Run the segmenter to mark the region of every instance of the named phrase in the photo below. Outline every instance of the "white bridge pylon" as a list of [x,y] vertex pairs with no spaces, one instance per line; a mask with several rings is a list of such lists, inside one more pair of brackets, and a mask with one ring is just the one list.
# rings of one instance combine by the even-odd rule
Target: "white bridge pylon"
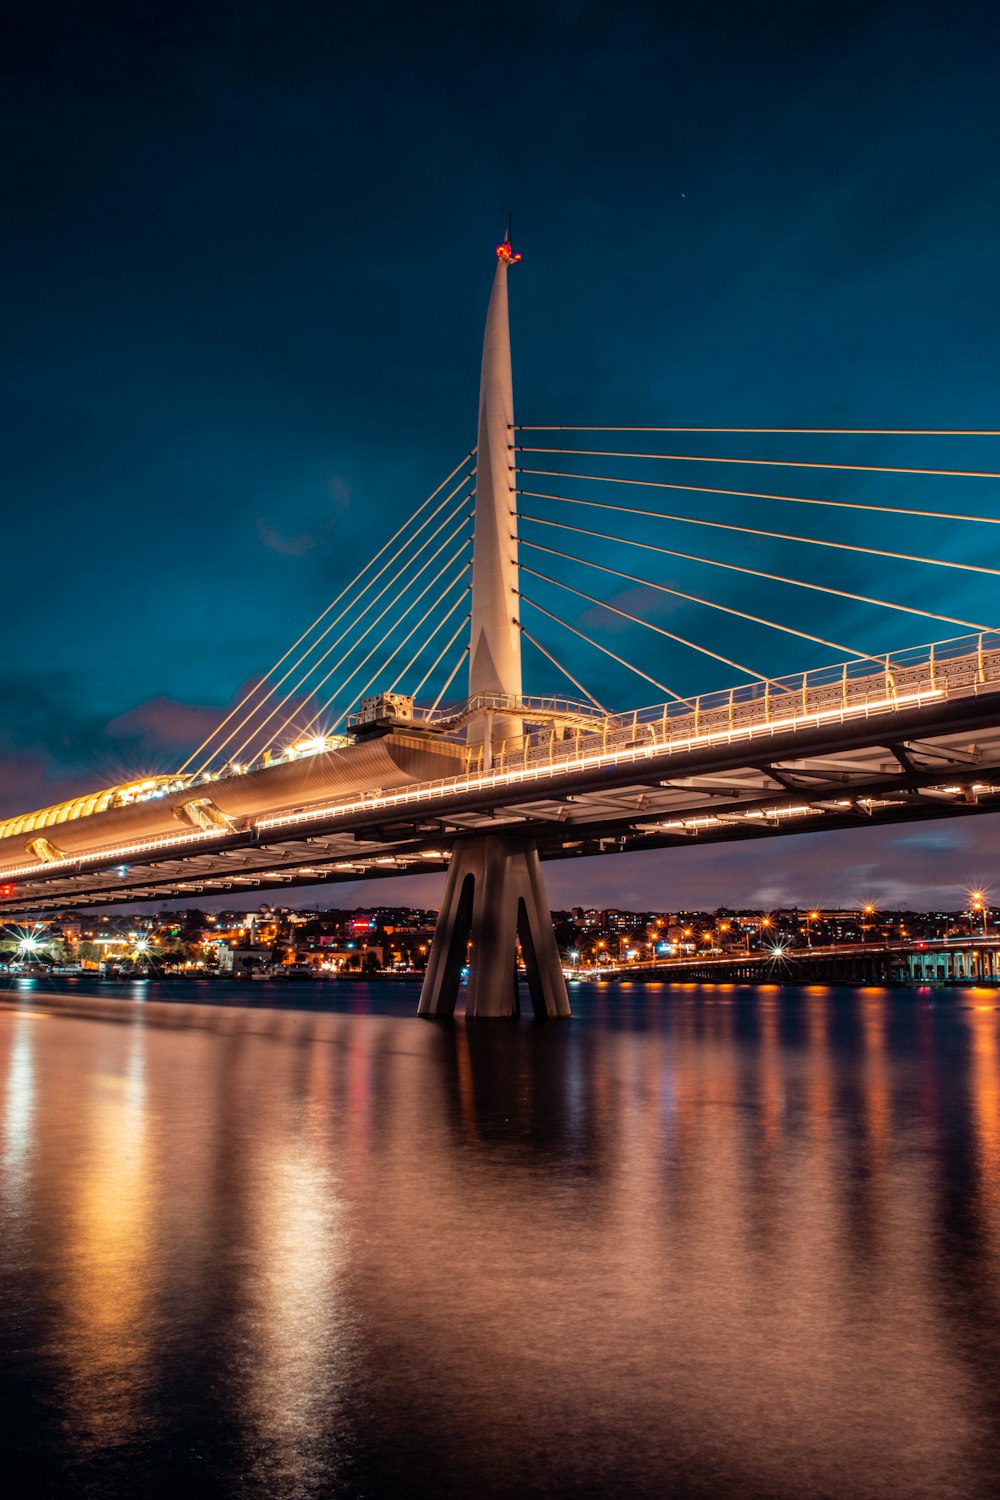
[[[517,944],[520,939],[535,1017],[569,1016],[571,1010],[534,840],[506,833],[459,840],[453,852],[419,1004],[422,1017],[453,1016],[463,970],[468,967],[465,1014],[468,1019],[509,1018],[518,1015]],[[514,417],[507,286],[508,268],[517,261],[508,235],[497,249],[497,264],[486,320],[481,373],[472,580],[469,703],[496,701],[502,709],[486,708],[469,719],[468,740],[483,747],[483,769],[490,770],[492,744],[514,741],[523,734],[523,719],[502,708],[522,702],[521,642],[517,608],[519,587],[514,478],[512,455]]]

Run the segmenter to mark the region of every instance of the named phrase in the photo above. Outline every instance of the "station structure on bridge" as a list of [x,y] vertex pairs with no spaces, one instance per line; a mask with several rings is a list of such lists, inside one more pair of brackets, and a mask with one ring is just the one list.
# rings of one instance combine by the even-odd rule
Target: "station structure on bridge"
[[[516,456],[563,451],[518,444],[513,404],[507,277],[516,259],[508,235],[499,247],[483,346],[477,445],[412,517],[226,718],[181,769],[0,822],[0,916],[38,914],[67,908],[444,870],[445,890],[419,1007],[428,1016],[451,1016],[464,978],[467,1017],[517,1015],[519,947],[536,1016],[568,1016],[569,1002],[542,877],[543,860],[985,813],[1000,808],[1000,636],[983,623],[696,556],[692,561],[957,625],[963,632],[927,646],[880,655],[844,648],[850,659],[790,676],[759,675],[713,650],[703,652],[753,678],[750,684],[691,697],[669,691],[652,672],[620,658],[566,619],[565,628],[663,690],[665,699],[638,711],[611,713],[531,634],[525,622],[518,529],[520,497],[613,509],[611,504],[524,489]],[[432,577],[403,609],[387,660],[377,659],[359,696],[356,680],[387,639],[362,645],[393,607],[393,547],[408,527],[409,567],[448,531],[410,580]],[[464,604],[467,610],[419,684],[428,681],[465,630],[466,644],[431,707],[395,688]],[[527,637],[575,687],[572,699],[525,695],[521,643]],[[321,691],[354,649],[367,652],[345,681],[355,709],[331,724]],[[362,596],[369,612],[388,594],[389,602],[332,666],[325,665],[347,633],[329,635]],[[532,575],[689,648],[696,643],[531,567]],[[627,579],[632,574],[531,541],[534,551]],[[848,469],[1000,479],[985,472],[844,465]],[[734,616],[742,611],[655,581],[648,587]],[[857,552],[858,546],[750,528],[752,535]],[[679,558],[691,554],[586,529],[580,534]],[[742,618],[834,649],[836,641],[744,613]],[[619,478],[607,482],[740,495],[754,492]],[[777,495],[761,499],[874,511],[878,506]],[[458,703],[441,701],[467,659],[469,692]],[[658,519],[739,531],[730,523],[641,511]],[[323,674],[304,700],[296,672],[312,651],[308,671]],[[402,634],[439,575],[444,590]],[[943,561],[940,566],[1000,577],[985,564]],[[960,520],[945,512],[889,507],[896,514]],[[937,559],[876,549],[878,556],[931,565]],[[416,634],[416,654],[400,673],[398,657]],[[967,517],[971,524],[999,524],[988,515]],[[529,515],[540,528],[558,523]]]

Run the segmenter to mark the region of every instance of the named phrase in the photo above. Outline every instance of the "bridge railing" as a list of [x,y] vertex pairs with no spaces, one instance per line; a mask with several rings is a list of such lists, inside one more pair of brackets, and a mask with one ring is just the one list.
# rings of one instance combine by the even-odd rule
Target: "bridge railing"
[[[562,734],[557,726],[492,747],[492,764],[485,768],[483,747],[472,747],[463,774],[388,790],[362,792],[323,806],[312,806],[252,820],[256,833],[272,833],[317,819],[420,802],[523,780],[531,781],[612,761],[638,763],[658,752],[675,752],[877,714],[887,714],[928,701],[943,701],[1000,690],[1000,632],[991,632],[892,654],[702,696],[683,704],[659,705],[602,721],[600,729],[576,727]],[[219,830],[189,832],[141,839],[87,856],[114,861],[143,857],[155,851],[182,851],[205,840],[218,841]],[[73,868],[79,857],[70,856],[48,864],[0,871],[0,878],[15,878]]]
[[468,773],[481,774],[573,759],[581,754],[610,753],[636,746],[685,747],[760,731],[772,732],[904,707],[939,698],[946,700],[1000,687],[1000,632],[990,632],[826,667],[699,696],[691,700],[654,705],[564,731],[556,725],[492,745],[489,757],[481,745],[469,749]]
[[[608,761],[642,761],[658,752],[675,752],[877,714],[887,714],[928,701],[943,701],[1000,690],[1000,632],[991,632],[869,659],[703,696],[683,705],[659,705],[605,720],[598,732],[578,727],[560,736],[556,727],[492,747],[492,763],[484,768],[484,747],[472,747],[463,774],[384,791],[363,792],[324,807],[311,807],[254,820],[257,832],[272,832],[333,814],[347,816],[357,811],[410,804],[523,780],[528,782]],[[152,841],[150,846],[177,845],[208,834]],[[139,853],[137,846],[115,854]]]
[[473,718],[492,714],[517,717],[535,725],[558,723],[589,728],[602,726],[608,715],[596,706],[563,697],[549,696],[518,696],[507,694],[478,694],[454,706],[436,710],[426,710],[416,706],[413,711],[414,725],[452,732],[460,728]]

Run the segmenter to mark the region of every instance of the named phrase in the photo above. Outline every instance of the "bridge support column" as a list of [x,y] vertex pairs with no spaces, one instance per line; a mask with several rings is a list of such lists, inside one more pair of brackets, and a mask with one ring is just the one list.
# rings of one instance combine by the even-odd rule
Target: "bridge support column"
[[420,1016],[447,1017],[453,1016],[463,967],[468,963],[465,1013],[467,1018],[514,1018],[520,1013],[515,948],[520,939],[535,1018],[570,1016],[570,1005],[534,841],[500,833],[470,838],[455,845],[418,1008]]

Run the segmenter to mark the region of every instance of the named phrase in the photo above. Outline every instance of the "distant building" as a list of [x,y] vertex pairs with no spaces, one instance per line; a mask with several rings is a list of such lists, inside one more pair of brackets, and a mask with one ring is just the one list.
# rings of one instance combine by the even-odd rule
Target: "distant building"
[[219,948],[219,972],[230,973],[235,979],[269,967],[272,957],[270,948],[258,945],[248,945],[233,947],[222,943]]

